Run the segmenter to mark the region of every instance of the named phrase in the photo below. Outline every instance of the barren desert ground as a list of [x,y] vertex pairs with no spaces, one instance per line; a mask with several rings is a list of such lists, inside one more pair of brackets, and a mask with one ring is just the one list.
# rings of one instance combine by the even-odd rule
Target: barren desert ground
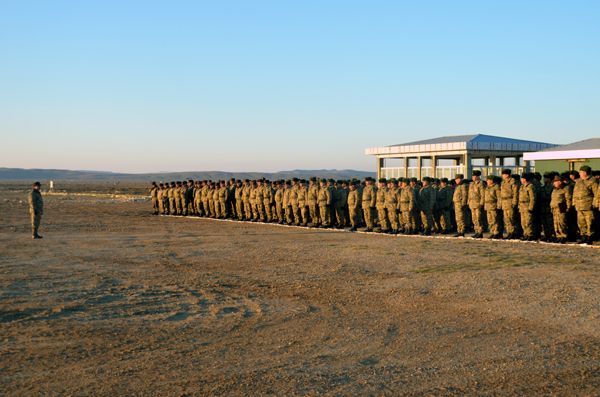
[[18,191],[4,186],[0,200],[0,395],[279,395],[600,395],[600,250],[596,248],[517,243],[382,236],[208,220],[150,216],[150,203],[106,197],[46,195],[41,241],[31,241],[25,187]]

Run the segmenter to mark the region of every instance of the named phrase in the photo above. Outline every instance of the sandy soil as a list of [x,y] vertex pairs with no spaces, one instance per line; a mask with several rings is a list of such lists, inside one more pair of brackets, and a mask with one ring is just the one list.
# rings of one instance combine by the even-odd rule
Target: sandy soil
[[600,249],[569,246],[380,236],[206,220],[149,216],[149,203],[118,199],[78,196],[47,196],[42,241],[31,241],[24,192],[3,192],[0,207],[0,394],[7,395],[319,395],[598,395],[600,390]]

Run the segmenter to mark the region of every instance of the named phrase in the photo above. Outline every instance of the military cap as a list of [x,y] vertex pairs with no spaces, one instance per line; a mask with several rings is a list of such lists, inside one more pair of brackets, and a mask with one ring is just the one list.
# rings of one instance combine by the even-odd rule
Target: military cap
[[414,177],[410,178],[411,183],[412,182],[416,182],[415,183],[419,180],[415,177]]
[[448,178],[444,178],[446,177],[442,178],[441,177],[440,182],[446,183],[447,185],[448,181]]
[[555,175],[553,179],[554,183],[555,182],[557,181],[562,182],[563,178],[562,180],[561,176],[557,175]]
[[530,181],[532,178],[532,174],[530,173],[525,173],[527,172],[523,173],[522,172],[521,178],[527,180],[525,181]]
[[490,174],[491,175],[487,175],[486,180],[495,180],[496,177],[495,176]]
[[385,183],[387,182],[386,178],[379,178],[378,182],[381,183]]
[[397,184],[398,181],[396,180],[398,179],[392,178],[388,181],[394,184]]
[[324,178],[323,177],[320,181],[320,182],[325,183],[328,181]]
[[472,173],[473,176],[481,176],[481,171],[479,170],[474,170]]
[[311,179],[309,180],[314,182],[318,179],[317,178],[313,176],[314,177],[309,178]]
[[552,172],[546,172],[543,174],[543,178],[548,179],[552,179],[554,177],[554,173]]
[[569,172],[569,175],[574,176],[577,178],[579,178],[579,172],[574,170],[573,170]]
[[329,181],[328,182],[334,183],[335,181],[335,180],[331,178],[327,180]]
[[513,172],[509,169],[503,169],[502,172],[503,175],[511,175],[512,173]]
[[464,179],[464,175],[462,174],[456,174],[454,179]]
[[579,171],[583,171],[587,173],[585,174],[591,174],[591,170],[592,171],[590,166],[584,165],[580,167]]
[[39,181],[37,181],[33,183],[33,186],[39,186],[37,187],[41,186],[41,183]]

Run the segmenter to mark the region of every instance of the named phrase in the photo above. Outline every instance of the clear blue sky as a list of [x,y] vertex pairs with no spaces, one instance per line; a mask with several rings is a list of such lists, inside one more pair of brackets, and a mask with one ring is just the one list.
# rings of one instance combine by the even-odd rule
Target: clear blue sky
[[600,135],[600,1],[214,1],[23,1],[3,1],[0,6],[0,166],[111,170],[135,172],[193,170],[270,171],[300,168],[337,168],[374,169],[374,160],[364,155],[364,148],[450,134],[483,133],[558,143],[565,143]]

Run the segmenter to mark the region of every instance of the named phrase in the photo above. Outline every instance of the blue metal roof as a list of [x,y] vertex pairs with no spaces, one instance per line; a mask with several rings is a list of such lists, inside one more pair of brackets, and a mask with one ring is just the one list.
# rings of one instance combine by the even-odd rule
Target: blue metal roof
[[471,143],[475,144],[479,143],[496,144],[523,144],[544,145],[548,145],[548,147],[556,146],[548,143],[502,137],[482,134],[472,134],[470,135],[464,135],[446,136],[435,138],[411,142],[394,145],[389,146],[400,146],[415,145],[434,144],[457,143]]

